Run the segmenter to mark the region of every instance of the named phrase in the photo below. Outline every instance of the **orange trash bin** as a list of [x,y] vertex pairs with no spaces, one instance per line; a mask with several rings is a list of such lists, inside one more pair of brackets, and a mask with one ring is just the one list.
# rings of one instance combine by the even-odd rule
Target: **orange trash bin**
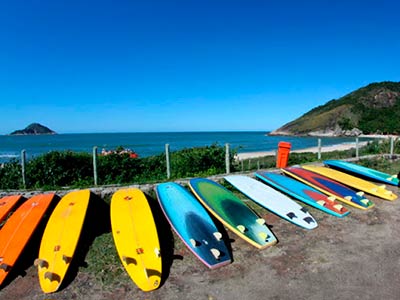
[[287,142],[279,142],[278,147],[277,157],[276,166],[278,168],[283,168],[287,167],[288,160],[291,147],[291,143]]

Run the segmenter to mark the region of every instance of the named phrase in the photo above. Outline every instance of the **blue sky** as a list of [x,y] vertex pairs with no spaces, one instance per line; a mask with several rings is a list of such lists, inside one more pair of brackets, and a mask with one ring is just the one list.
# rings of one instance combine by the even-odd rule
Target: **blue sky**
[[0,97],[1,117],[0,134],[6,134],[37,121],[60,133],[91,132],[190,131],[273,130],[298,117],[314,107],[373,82],[386,81],[400,81],[400,24],[398,18],[400,7],[398,0],[360,1],[308,1],[230,0],[140,1],[126,0],[114,1],[0,0]]

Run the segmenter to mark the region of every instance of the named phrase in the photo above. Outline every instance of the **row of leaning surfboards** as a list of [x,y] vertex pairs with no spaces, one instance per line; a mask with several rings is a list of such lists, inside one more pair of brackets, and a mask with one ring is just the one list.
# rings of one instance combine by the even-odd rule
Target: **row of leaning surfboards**
[[[399,178],[378,171],[347,162],[330,160],[325,162],[325,167],[307,165],[281,169],[282,173],[258,171],[254,174],[257,180],[248,176],[232,175],[224,177],[226,181],[256,203],[284,219],[305,229],[313,229],[317,227],[317,222],[305,207],[292,199],[295,199],[336,217],[344,217],[350,212],[343,204],[365,210],[372,208],[375,204],[365,197],[365,193],[391,201],[398,197],[383,185],[379,185],[370,181],[399,185]],[[219,183],[203,178],[189,179],[189,190],[177,183],[169,182],[158,184],[155,189],[160,207],[173,230],[196,257],[209,268],[213,269],[229,264],[232,260],[224,227],[257,248],[262,249],[275,244],[277,239],[264,220],[237,196]],[[0,199],[0,286],[9,273],[38,225],[53,203],[59,201],[50,214],[42,236],[38,257],[34,262],[38,269],[38,276],[41,288],[46,293],[56,292],[60,287],[71,263],[80,237],[91,195],[90,190],[80,190],[70,192],[61,198],[54,194],[42,194],[26,199],[19,195],[7,196]],[[117,251],[122,264],[133,281],[144,291],[151,291],[159,287],[162,279],[162,255],[157,228],[152,210],[146,197],[142,191],[136,188],[127,188],[116,191],[112,196],[110,208],[111,229]]]

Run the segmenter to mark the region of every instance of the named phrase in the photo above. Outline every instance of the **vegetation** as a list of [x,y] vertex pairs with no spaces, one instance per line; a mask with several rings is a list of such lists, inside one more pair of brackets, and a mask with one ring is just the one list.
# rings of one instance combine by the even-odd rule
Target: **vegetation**
[[335,131],[338,127],[342,130],[350,130],[354,128],[358,128],[365,134],[383,133],[388,134],[400,134],[400,123],[398,122],[400,115],[400,82],[382,82],[378,83],[373,83],[365,87],[359,89],[339,99],[334,99],[329,101],[325,104],[314,108],[299,118],[285,125],[276,131],[290,132],[294,134],[307,134],[314,131],[329,130]]
[[[225,147],[214,144],[210,146],[185,149],[170,153],[170,178],[167,177],[166,155],[162,154],[155,156],[140,158],[131,158],[128,153],[122,154],[115,153],[97,157],[97,173],[99,185],[120,185],[152,183],[191,177],[204,177],[226,173]],[[76,153],[69,151],[53,151],[29,160],[25,168],[26,188],[48,190],[68,187],[77,188],[94,186],[93,156],[88,153]],[[229,164],[231,172],[244,172],[262,169],[275,168],[276,161],[274,156],[269,156],[240,161],[234,159],[237,150],[231,150]],[[23,189],[22,170],[19,161],[14,160],[0,167],[0,190]],[[390,153],[390,146],[388,141],[374,141],[359,149],[359,156],[374,154],[385,154]],[[291,153],[289,159],[289,165],[301,164],[317,160],[317,155],[313,153]],[[327,153],[322,153],[322,159],[342,159],[356,156],[355,148],[347,151],[335,151]],[[400,143],[398,139],[395,143],[395,153],[400,153]]]
[[[64,187],[83,187],[92,186],[94,182],[93,156],[88,153],[76,153],[69,151],[53,151],[32,159],[26,164],[26,189],[52,189]],[[113,153],[108,155],[97,157],[97,172],[99,185],[111,185],[151,183],[167,180],[166,154],[141,158],[131,158],[128,153],[123,154]],[[225,162],[225,147],[215,144],[210,146],[180,150],[170,154],[170,179],[199,176],[207,176],[224,173],[226,169]],[[19,189],[23,187],[21,165],[16,159],[0,167],[0,189]],[[233,167],[235,151],[231,150],[230,163]]]

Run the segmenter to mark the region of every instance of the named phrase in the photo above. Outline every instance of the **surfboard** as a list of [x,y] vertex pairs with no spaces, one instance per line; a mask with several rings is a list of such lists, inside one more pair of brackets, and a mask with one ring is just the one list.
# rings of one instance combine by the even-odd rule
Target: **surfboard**
[[259,179],[263,181],[286,194],[287,194],[311,206],[331,215],[338,217],[343,217],[351,213],[343,205],[336,201],[335,202],[335,197],[330,197],[317,190],[312,187],[292,178],[276,173],[261,171],[254,173]]
[[231,192],[219,184],[211,180],[203,178],[194,178],[189,181],[189,186],[190,188],[197,198],[206,208],[213,215],[230,230],[249,243],[257,248],[262,249],[277,243],[277,240],[275,236],[268,227],[264,219],[259,216],[249,207],[245,204],[236,196]]
[[20,195],[13,195],[11,196],[6,196],[0,199],[0,227],[1,225],[1,224],[6,218],[12,209],[16,206],[19,201],[23,199],[24,198]]
[[330,168],[320,166],[302,165],[302,169],[303,168],[327,177],[342,183],[357,190],[363,191],[367,193],[383,199],[392,201],[397,199],[397,195],[391,191],[387,190],[385,185],[381,185],[379,186],[373,183],[340,171]]
[[167,219],[178,236],[197,258],[209,268],[214,269],[231,263],[231,256],[221,234],[218,230],[214,222],[206,210],[189,191],[177,183],[168,182],[157,185],[156,190],[158,200],[163,211]]
[[363,196],[365,194],[362,192],[356,192],[346,186],[343,185],[336,181],[330,179],[326,177],[310,171],[297,167],[290,167],[288,168],[281,169],[284,173],[304,183],[309,185],[322,192],[328,195],[336,198],[337,200],[357,208],[365,210],[373,207],[374,203],[368,199]]
[[115,245],[122,264],[132,280],[142,291],[152,291],[159,287],[161,280],[162,264],[160,247],[157,230],[151,209],[146,197],[141,190],[134,188],[116,190],[111,199],[110,212],[112,232]]
[[307,208],[303,207],[285,195],[266,185],[261,182],[247,176],[239,175],[231,175],[229,176],[223,177],[232,185],[256,203],[284,219],[294,224],[307,229],[313,229],[318,226],[317,222],[308,211]]
[[76,190],[68,193],[61,199],[53,211],[49,219],[43,234],[40,246],[39,257],[35,260],[35,264],[38,268],[38,274],[40,285],[44,293],[51,293],[58,290],[66,274],[74,255],[84,221],[91,193],[90,190]]
[[399,180],[398,175],[392,175],[376,170],[352,163],[338,160],[327,160],[322,163],[332,168],[338,169],[348,173],[351,173],[356,175],[363,176],[372,180],[392,185],[399,186]]
[[33,197],[23,203],[10,217],[0,231],[0,286],[2,283],[13,267],[29,240],[55,196],[55,194],[41,194]]

